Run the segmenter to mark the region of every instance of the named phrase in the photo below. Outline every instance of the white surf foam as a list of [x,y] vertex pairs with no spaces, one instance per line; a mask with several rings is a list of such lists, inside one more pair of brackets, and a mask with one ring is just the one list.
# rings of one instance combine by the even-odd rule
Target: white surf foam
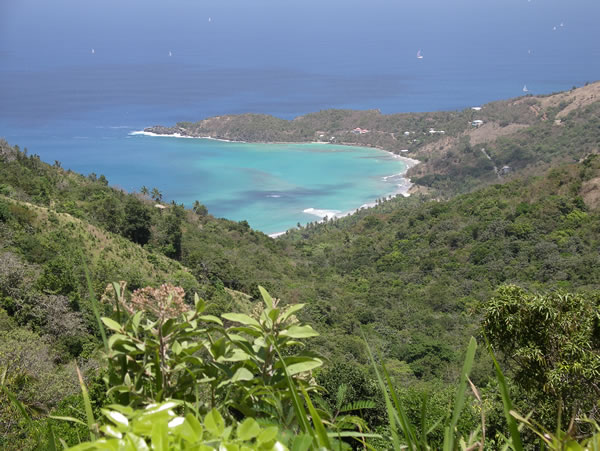
[[322,219],[327,216],[328,218],[337,217],[341,217],[339,216],[342,212],[340,210],[336,210],[316,209],[311,207],[303,210],[304,213],[313,215],[318,217]]
[[201,136],[199,137],[183,135],[179,133],[167,134],[159,134],[142,130],[140,131],[133,131],[128,134],[131,135],[140,135],[156,137],[184,138],[189,139],[202,139],[218,141],[225,142],[238,142],[243,143],[243,141],[235,141],[224,139],[216,138],[208,136]]

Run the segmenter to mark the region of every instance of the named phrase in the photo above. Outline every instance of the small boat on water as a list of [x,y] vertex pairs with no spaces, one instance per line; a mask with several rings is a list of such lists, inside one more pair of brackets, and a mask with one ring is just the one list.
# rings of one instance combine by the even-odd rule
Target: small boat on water
[[523,90],[523,92],[529,92],[529,91],[526,85],[524,85]]
[[171,57],[172,56],[172,52],[170,50],[168,56]]
[[419,49],[417,53],[417,59],[423,59],[423,56],[420,49]]

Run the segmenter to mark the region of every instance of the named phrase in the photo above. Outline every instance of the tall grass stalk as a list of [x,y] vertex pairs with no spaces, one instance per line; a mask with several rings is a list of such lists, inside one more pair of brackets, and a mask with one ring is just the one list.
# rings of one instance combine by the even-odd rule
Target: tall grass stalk
[[487,344],[489,353],[492,359],[495,368],[496,376],[499,386],[503,404],[503,410],[509,429],[512,442],[512,446],[515,451],[523,451],[523,446],[521,436],[515,419],[511,413],[513,409],[512,403],[506,381],[489,342]]

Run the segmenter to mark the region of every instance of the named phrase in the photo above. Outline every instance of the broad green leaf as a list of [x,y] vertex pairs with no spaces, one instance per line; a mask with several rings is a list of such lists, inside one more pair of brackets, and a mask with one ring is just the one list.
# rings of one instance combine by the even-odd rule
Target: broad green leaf
[[116,332],[121,332],[122,328],[121,324],[110,318],[106,317],[102,317],[101,319],[104,324],[107,327],[112,330]]
[[172,409],[182,404],[182,401],[175,400],[171,400],[160,404],[151,404],[147,406],[144,412],[144,415],[149,415],[157,413],[163,411]]
[[172,351],[176,354],[174,355],[179,355],[182,351],[182,347],[180,343],[177,341],[175,341],[172,346]]
[[254,337],[261,337],[263,332],[259,329],[253,327],[237,326],[239,327],[230,328],[229,331],[242,332]]
[[258,445],[259,444],[268,443],[276,438],[278,433],[278,427],[276,426],[271,426],[261,431],[257,438]]
[[151,437],[152,443],[152,449],[155,451],[169,451],[168,440],[168,432],[167,423],[164,421],[154,421],[153,424]]
[[120,284],[117,282],[112,282],[113,290],[114,288],[115,294],[117,299],[120,299],[122,295],[121,290]]
[[133,408],[129,406],[125,406],[117,404],[111,404],[107,406],[106,407],[106,408],[120,412],[125,415],[130,417],[134,414],[134,410]]
[[231,355],[221,360],[231,362],[244,361],[248,360],[250,357],[250,355],[243,351],[239,349],[235,349]]
[[162,335],[165,337],[169,335],[177,325],[178,324],[177,320],[173,318],[169,318],[162,326]]
[[315,368],[322,366],[323,362],[317,359],[313,359],[308,361],[291,364],[286,367],[290,376],[303,372],[309,371]]
[[228,336],[229,339],[234,342],[246,342],[247,344],[247,339],[244,337],[240,335],[232,333],[229,333]]
[[245,314],[235,313],[226,313],[221,315],[221,317],[227,320],[255,327],[260,328],[260,324],[256,320]]
[[108,340],[108,345],[110,349],[112,349],[118,344],[122,345],[125,344],[134,344],[131,339],[127,336],[120,333],[116,333],[112,335],[111,335],[109,339]]
[[142,311],[139,311],[133,316],[132,321],[133,329],[135,333],[137,333],[139,326],[143,313]]
[[566,444],[565,445],[565,451],[586,451],[586,449],[574,440],[568,440]]
[[221,415],[217,410],[213,408],[204,418],[204,426],[209,433],[214,437],[218,438],[222,435],[225,429],[224,421]]
[[182,417],[179,416],[174,418],[167,424],[168,428],[176,428],[184,423],[185,419]]
[[240,367],[234,374],[232,378],[231,379],[232,382],[242,381],[246,381],[254,379],[254,374],[244,367]]
[[[127,450],[131,449],[131,451],[144,451],[150,449],[144,439],[135,435],[131,433],[127,433],[125,437],[127,444],[132,445]],[[115,451],[122,451],[115,447]]]
[[225,338],[220,338],[211,345],[210,349],[211,353],[215,359],[225,356],[225,355],[227,351],[227,344],[225,340]]
[[271,320],[273,324],[276,322],[280,312],[280,310],[276,308],[272,308],[268,313],[268,316],[270,320]]
[[261,286],[258,286],[260,292],[264,301],[269,308],[273,308],[273,300],[269,293],[266,290],[266,289]]
[[237,432],[237,437],[242,440],[246,441],[254,438],[259,435],[260,431],[260,427],[258,423],[252,418],[248,418],[238,425]]
[[285,321],[292,315],[303,308],[306,304],[296,304],[287,308],[282,315],[282,321]]
[[101,409],[101,412],[118,426],[127,427],[129,424],[129,420],[122,413],[105,409]]
[[205,308],[205,303],[203,299],[199,297],[197,293],[195,293],[194,296],[194,301],[195,309],[197,313],[201,313]]
[[222,326],[223,324],[221,320],[217,317],[213,315],[203,315],[199,317],[199,319],[206,322],[210,322],[218,324]]
[[185,418],[185,421],[181,425],[177,426],[178,435],[182,438],[188,442],[193,443],[199,442],[202,438],[203,430],[202,426],[192,413],[188,413]]
[[123,436],[122,433],[115,429],[110,425],[108,424],[101,427],[100,430],[102,432],[106,435],[110,436],[111,437],[120,439]]
[[311,435],[305,433],[295,437],[292,443],[291,451],[307,451],[310,447],[312,445],[313,439]]
[[314,337],[319,335],[312,327],[308,325],[302,326],[293,325],[279,334],[282,336],[293,338],[305,338]]

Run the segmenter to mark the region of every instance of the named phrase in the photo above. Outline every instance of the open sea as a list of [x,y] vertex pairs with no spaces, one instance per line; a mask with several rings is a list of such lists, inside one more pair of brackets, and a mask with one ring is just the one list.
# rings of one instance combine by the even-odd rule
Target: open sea
[[[341,214],[400,190],[404,180],[395,175],[405,170],[402,162],[379,150],[308,144],[266,145],[131,135],[147,126],[197,120],[214,115],[250,112],[266,113],[286,118],[329,108],[379,109],[384,113],[456,109],[521,95],[524,84],[532,94],[550,93],[600,79],[600,3],[596,0],[445,0],[396,1],[386,0],[168,0],[1,0],[0,5],[0,136],[49,162],[61,161],[64,168],[106,175],[110,183],[132,192],[144,185],[158,188],[166,199],[191,205],[195,199],[205,204],[213,215],[246,221],[258,229],[271,234],[330,214]],[[415,58],[420,49],[423,59]]]

